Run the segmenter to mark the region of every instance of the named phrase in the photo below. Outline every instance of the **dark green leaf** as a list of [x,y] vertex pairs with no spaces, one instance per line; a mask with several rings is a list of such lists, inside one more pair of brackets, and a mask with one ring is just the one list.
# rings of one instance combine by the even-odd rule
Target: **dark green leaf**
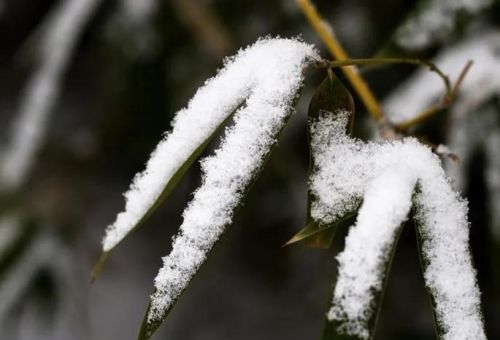
[[[349,129],[352,129],[354,114],[354,102],[351,94],[330,69],[327,76],[318,87],[315,91],[311,99],[308,110],[309,124],[309,145],[311,145],[311,137],[310,124],[316,119],[327,112],[334,113],[341,111],[345,111],[350,112],[350,118]],[[306,213],[306,226],[301,230],[284,245],[288,245],[299,242],[314,248],[321,248],[325,249],[330,247],[333,241],[338,226],[353,215],[349,214],[344,218],[329,225],[319,225],[311,216],[311,203],[313,199],[311,192],[308,190]],[[311,176],[314,165],[314,153],[310,148],[309,169],[309,177]]]
[[348,214],[342,218],[329,225],[321,226],[312,220],[288,241],[283,245],[285,246],[297,243],[301,243],[312,248],[317,248],[326,249],[330,248],[337,230],[343,227],[347,227],[353,223],[356,211]]
[[327,113],[332,113],[334,114],[340,111],[346,111],[350,113],[349,118],[349,131],[351,131],[354,120],[354,114],[355,110],[353,97],[349,91],[335,75],[332,71],[329,71],[327,76],[318,87],[315,91],[311,99],[308,110],[308,114],[309,120],[318,118]]

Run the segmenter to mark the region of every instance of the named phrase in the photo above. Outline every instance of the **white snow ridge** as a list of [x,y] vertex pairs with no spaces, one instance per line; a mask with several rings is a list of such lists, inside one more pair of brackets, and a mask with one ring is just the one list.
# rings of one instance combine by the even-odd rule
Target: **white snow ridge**
[[164,186],[187,159],[217,128],[235,110],[245,101],[244,106],[235,112],[234,125],[226,130],[225,137],[215,154],[202,160],[203,182],[183,214],[184,219],[179,233],[174,239],[172,252],[163,259],[164,263],[155,280],[156,291],[152,296],[148,321],[153,322],[161,318],[188,283],[227,224],[231,222],[233,212],[250,182],[268,154],[279,133],[293,109],[292,104],[302,85],[304,69],[317,54],[313,47],[295,39],[267,39],[260,40],[252,46],[238,52],[236,56],[227,60],[225,67],[213,78],[209,80],[199,89],[186,108],[178,112],[172,126],[172,130],[159,144],[149,160],[145,171],[136,177],[130,191],[126,193],[126,208],[108,228],[103,243],[104,252],[110,250],[130,231],[145,214],[161,193]]
[[365,339],[370,338],[368,323],[374,312],[375,295],[381,291],[385,265],[388,261],[398,233],[413,204],[415,208],[422,242],[422,250],[425,261],[425,282],[436,303],[436,314],[445,340],[468,339],[486,339],[480,309],[480,295],[470,254],[468,250],[469,228],[466,215],[468,206],[451,188],[437,156],[413,138],[380,143],[364,143],[346,136],[347,113],[337,112],[318,119],[311,125],[312,145],[315,163],[310,185],[314,198],[311,213],[315,220],[327,224],[355,209],[362,200],[356,223],[349,231],[344,251],[338,255],[339,271],[331,308],[327,315],[329,320],[337,323],[339,332]]

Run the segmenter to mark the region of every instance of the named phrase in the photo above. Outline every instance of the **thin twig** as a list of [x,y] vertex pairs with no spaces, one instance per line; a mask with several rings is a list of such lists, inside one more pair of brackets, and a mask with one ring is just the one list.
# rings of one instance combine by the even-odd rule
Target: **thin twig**
[[439,75],[445,84],[446,92],[450,93],[452,90],[451,84],[448,76],[441,71],[436,65],[431,62],[425,60],[413,58],[363,58],[359,59],[355,59],[341,60],[329,61],[328,64],[329,67],[340,67],[352,65],[358,65],[391,64],[406,64],[421,65],[426,66],[432,71]]
[[449,107],[455,100],[459,89],[466,75],[471,67],[473,63],[470,59],[465,65],[462,70],[457,80],[449,91],[447,91],[438,104],[435,104],[426,109],[412,118],[408,120],[401,123],[395,124],[396,128],[402,131],[405,131],[412,127],[421,123],[426,120],[430,117],[439,112]]

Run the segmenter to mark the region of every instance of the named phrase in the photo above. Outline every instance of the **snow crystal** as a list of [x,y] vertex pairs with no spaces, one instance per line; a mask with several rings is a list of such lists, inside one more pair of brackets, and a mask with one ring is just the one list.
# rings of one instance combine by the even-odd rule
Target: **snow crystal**
[[364,143],[346,136],[347,115],[341,111],[334,114],[327,114],[311,124],[312,146],[315,162],[310,185],[314,198],[311,209],[313,218],[324,225],[331,222],[356,208],[363,199],[355,226],[349,231],[344,251],[338,255],[339,274],[328,319],[339,324],[338,331],[366,339],[370,337],[368,323],[373,311],[374,297],[381,288],[383,277],[383,265],[387,261],[399,227],[406,218],[411,205],[411,198],[417,183],[419,190],[415,191],[415,205],[417,209],[417,218],[421,225],[419,229],[423,239],[422,250],[426,261],[425,276],[426,284],[435,299],[437,317],[444,332],[443,339],[485,339],[481,317],[479,293],[468,247],[467,206],[452,189],[441,167],[439,158],[413,138],[381,143]]
[[478,13],[492,4],[493,0],[428,0],[422,5],[396,33],[396,42],[403,47],[410,49],[419,49],[428,47],[431,44],[444,39],[451,33],[454,28],[458,16],[466,13],[472,15]]
[[[184,219],[178,235],[174,240],[172,252],[163,259],[164,263],[155,280],[156,292],[152,295],[150,312],[147,317],[149,322],[159,320],[186,286],[224,229],[231,221],[233,212],[270,150],[291,111],[291,105],[303,81],[302,71],[306,62],[317,55],[311,46],[294,40],[282,40],[266,39],[241,52],[209,86],[225,86],[238,91],[237,101],[250,92],[250,96],[246,101],[246,105],[236,112],[234,126],[228,129],[221,145],[214,155],[202,160],[203,182],[183,214]],[[223,101],[236,96],[230,91],[211,90],[207,95],[214,101],[212,105],[217,108]],[[191,125],[190,139],[195,131]],[[189,110],[203,109],[190,106]]]
[[[500,87],[500,55],[498,51],[500,44],[500,30],[490,30],[476,35],[461,42],[452,47],[446,49],[432,61],[446,74],[457,77],[468,60],[473,60],[474,63],[463,82],[458,96],[459,100],[465,102],[478,102],[477,96],[491,95],[491,91],[497,91]],[[444,94],[445,90],[443,84],[435,74],[422,67],[418,72],[396,88],[384,102],[383,107],[393,122],[397,123],[408,120],[427,107]],[[460,107],[459,102],[455,107]],[[476,90],[481,87],[481,91]]]
[[0,165],[0,185],[10,189],[15,189],[23,183],[34,161],[35,155],[41,144],[47,129],[47,121],[58,96],[61,80],[78,39],[94,10],[101,0],[69,0],[63,2],[50,17],[44,36],[40,42],[41,49],[40,58],[40,65],[31,78],[21,98],[19,114],[13,124],[11,134],[11,141],[2,154]]
[[[108,227],[103,242],[103,250],[108,251],[124,238],[146,213],[158,198],[167,183],[189,157],[248,96],[246,109],[237,111],[239,140],[249,143],[241,152],[234,160],[226,159],[227,163],[216,168],[223,176],[219,179],[221,187],[235,170],[245,172],[254,167],[256,159],[262,154],[261,149],[268,145],[267,135],[259,135],[254,129],[260,128],[266,133],[271,133],[274,126],[281,124],[284,112],[288,110],[293,96],[302,83],[302,71],[309,59],[317,56],[312,47],[296,40],[286,39],[263,39],[246,49],[241,51],[233,58],[228,59],[224,68],[213,78],[209,80],[198,90],[185,109],[179,110],[172,124],[172,129],[158,145],[149,160],[144,171],[136,176],[130,190],[125,194],[126,200],[125,212],[119,213],[115,222]],[[203,214],[211,214],[214,207],[208,198],[220,202],[220,209],[224,211],[233,197],[225,197],[227,188],[222,187],[214,191],[200,190],[191,206],[203,201],[206,206]],[[217,162],[207,160],[203,163],[206,174],[203,187],[208,186]],[[209,215],[196,217],[201,221],[227,222],[228,216],[221,213],[216,216]],[[244,183],[247,177],[241,174],[238,182],[235,177],[233,185]],[[217,152],[218,157],[226,157],[226,147]],[[227,136],[227,143],[236,143],[238,138]],[[190,207],[196,212],[201,208]],[[244,118],[251,111],[251,117]],[[185,218],[189,220],[191,215],[187,214]],[[207,201],[200,200],[203,195]],[[176,242],[182,242],[182,238]]]

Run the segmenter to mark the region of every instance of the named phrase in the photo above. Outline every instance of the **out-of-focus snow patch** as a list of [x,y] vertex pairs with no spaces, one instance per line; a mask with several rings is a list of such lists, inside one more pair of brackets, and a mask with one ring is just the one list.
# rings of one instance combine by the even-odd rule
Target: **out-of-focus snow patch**
[[[15,303],[19,300],[29,287],[36,275],[42,270],[49,270],[50,274],[54,276],[56,282],[60,284],[58,293],[64,296],[69,301],[70,292],[68,290],[71,272],[68,250],[52,235],[48,233],[40,233],[33,241],[17,260],[16,260],[0,282],[0,314],[0,325],[5,320]],[[16,224],[16,227],[20,228],[20,224]]]
[[[500,128],[497,120],[497,126],[490,132],[485,141],[485,149],[487,157],[486,180],[489,196],[489,209],[491,221],[493,228],[493,233],[497,241],[500,242]],[[497,116],[499,113],[497,110]]]
[[446,39],[455,27],[459,16],[466,14],[471,15],[475,15],[492,4],[494,0],[427,0],[421,2],[420,6],[416,9],[415,13],[410,14],[410,18],[398,30],[396,34],[396,42],[401,46],[408,49],[420,49],[428,47],[432,44]]
[[0,189],[14,190],[23,184],[35,160],[37,151],[42,145],[46,132],[50,114],[59,95],[62,78],[70,60],[80,36],[86,24],[101,0],[65,0],[49,15],[50,21],[41,25],[47,28],[40,41],[40,50],[39,65],[30,79],[20,99],[19,106],[19,111],[12,125],[10,141],[3,149],[0,155]]
[[21,234],[22,230],[19,225],[19,217],[15,215],[5,215],[0,218],[0,260],[18,238]]
[[108,30],[109,37],[116,43],[120,45],[123,51],[133,59],[150,56],[155,52],[159,42],[153,26],[155,14],[158,12],[160,3],[158,0],[119,0],[117,11],[109,23]]
[[[445,49],[432,61],[450,77],[457,77],[468,60],[472,60],[474,63],[469,71],[462,84],[458,96],[458,100],[455,106],[460,109],[461,105],[468,102],[475,102],[482,97],[489,96],[500,88],[500,30],[490,30],[459,43],[452,47]],[[383,107],[391,121],[398,123],[410,119],[442,96],[445,91],[443,84],[436,75],[426,69],[422,69],[396,88],[383,102]]]

